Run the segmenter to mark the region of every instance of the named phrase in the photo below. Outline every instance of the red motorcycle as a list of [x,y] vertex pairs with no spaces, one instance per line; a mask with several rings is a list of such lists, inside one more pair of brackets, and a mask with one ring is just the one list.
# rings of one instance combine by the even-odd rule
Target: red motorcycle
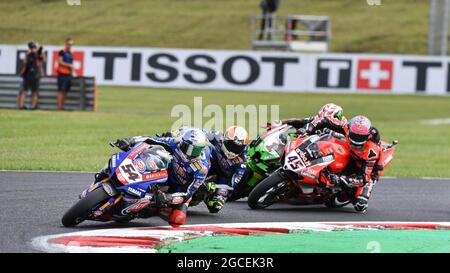
[[[353,201],[353,198],[356,188],[346,188],[331,181],[328,174],[338,174],[342,172],[349,162],[351,158],[349,147],[344,136],[334,133],[328,134],[316,135],[299,137],[286,144],[281,159],[281,167],[261,182],[253,189],[248,198],[248,205],[253,209],[263,209],[275,203],[283,202],[295,205],[324,204],[328,207],[342,207],[347,205]],[[384,170],[393,160],[393,155],[397,141],[390,143],[382,142],[382,152],[379,161]]]

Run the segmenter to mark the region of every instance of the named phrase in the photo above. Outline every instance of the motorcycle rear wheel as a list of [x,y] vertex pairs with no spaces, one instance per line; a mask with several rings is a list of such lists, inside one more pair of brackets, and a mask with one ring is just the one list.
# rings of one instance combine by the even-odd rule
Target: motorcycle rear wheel
[[279,171],[272,174],[259,183],[251,192],[248,197],[248,204],[250,208],[255,209],[263,209],[281,200],[280,194],[287,191],[287,182],[286,178],[281,175]]
[[66,227],[72,227],[77,225],[87,219],[87,218],[94,208],[105,201],[111,197],[104,191],[103,187],[99,187],[85,197],[81,199],[68,210],[64,215],[61,220],[62,224]]

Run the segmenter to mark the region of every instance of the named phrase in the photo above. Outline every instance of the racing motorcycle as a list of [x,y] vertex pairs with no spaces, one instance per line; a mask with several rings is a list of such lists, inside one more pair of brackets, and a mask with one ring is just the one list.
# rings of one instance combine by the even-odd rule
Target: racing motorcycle
[[270,128],[265,132],[250,143],[248,149],[248,156],[246,164],[246,170],[229,200],[231,201],[246,197],[260,182],[280,167],[280,158],[287,141],[296,137],[297,130],[293,127],[285,124],[280,126]]
[[[281,167],[256,186],[249,195],[248,200],[249,207],[253,209],[263,209],[275,203],[280,202],[296,205],[323,204],[329,207],[333,208],[346,206],[352,202],[356,188],[338,184],[328,179],[324,182],[319,182],[320,175],[325,174],[337,174],[342,172],[351,158],[349,147],[344,136],[336,133],[326,133],[321,135],[303,136],[289,142],[286,145],[281,158]],[[383,170],[393,161],[393,157],[395,146],[398,142],[394,141],[390,144],[382,141],[382,152],[380,156],[381,170]],[[374,184],[378,181],[374,179]]]
[[[144,142],[140,142],[127,152],[120,152],[112,155],[108,163],[108,177],[98,182],[94,182],[90,187],[82,192],[79,197],[79,201],[72,206],[62,217],[62,224],[67,227],[75,226],[86,220],[127,222],[137,217],[144,218],[152,216],[148,213],[152,210],[158,211],[158,203],[155,197],[156,190],[163,190],[168,177],[167,167],[172,157],[164,148],[158,145],[150,145]],[[114,147],[114,143],[109,144]]]

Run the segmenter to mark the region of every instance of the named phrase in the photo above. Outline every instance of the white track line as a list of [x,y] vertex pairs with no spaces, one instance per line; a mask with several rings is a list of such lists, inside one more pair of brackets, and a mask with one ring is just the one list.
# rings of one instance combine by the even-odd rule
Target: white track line
[[450,125],[450,118],[437,118],[439,119],[435,119],[421,120],[420,123],[426,125],[435,125],[433,126],[440,125]]

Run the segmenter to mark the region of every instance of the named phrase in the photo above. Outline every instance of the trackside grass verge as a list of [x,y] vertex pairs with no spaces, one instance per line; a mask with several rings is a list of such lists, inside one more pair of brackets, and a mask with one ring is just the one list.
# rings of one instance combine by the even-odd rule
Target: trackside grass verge
[[[30,39],[35,39],[44,44],[61,44],[68,35],[74,37],[75,45],[126,46],[175,48],[250,49],[250,15],[261,15],[260,1],[238,0],[135,0],[131,1],[115,0],[81,0],[81,6],[68,6],[65,0],[15,0],[13,1],[0,1],[1,20],[0,29],[0,43],[26,44]],[[319,1],[305,0],[282,0],[277,15],[283,17],[289,14],[316,15],[330,16],[332,29],[331,52],[354,52],[427,54],[429,1],[421,0],[383,0],[380,6],[369,6],[365,0],[323,0]]]

